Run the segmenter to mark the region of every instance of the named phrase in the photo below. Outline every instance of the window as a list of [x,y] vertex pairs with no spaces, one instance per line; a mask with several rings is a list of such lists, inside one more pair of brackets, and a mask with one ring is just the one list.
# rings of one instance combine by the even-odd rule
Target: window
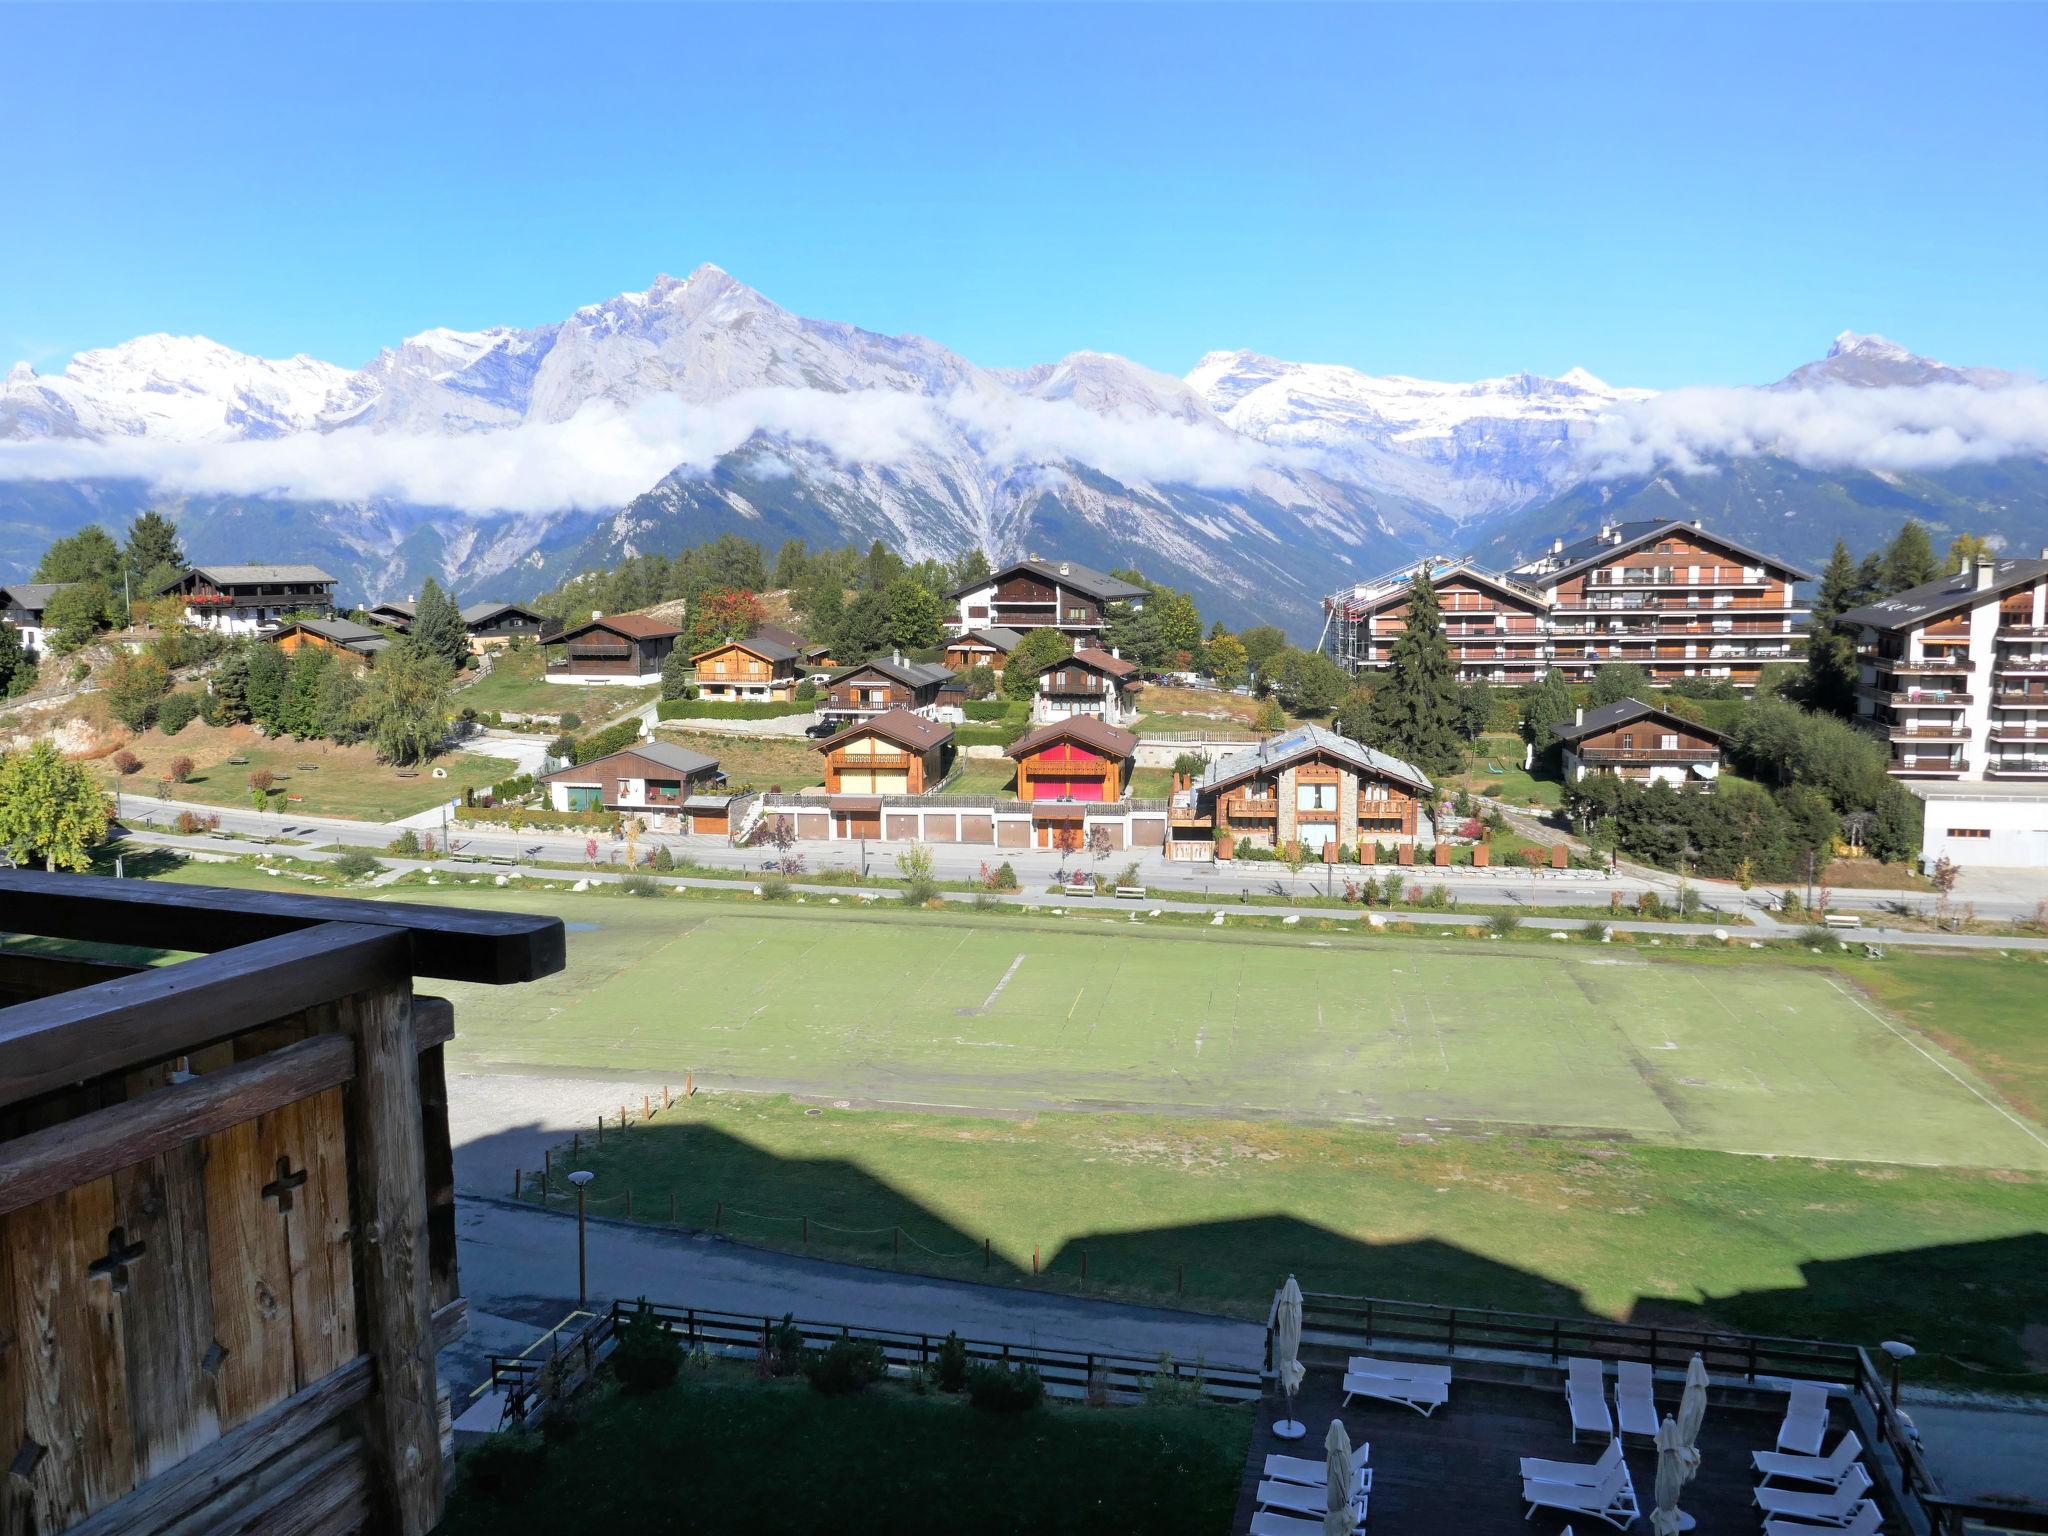
[[1660,749],[1665,750],[1676,750],[1678,746],[1678,736],[1674,733],[1667,733],[1660,736]]
[[1953,838],[1988,839],[1990,835],[1989,829],[1977,828],[1951,828],[1948,835]]
[[602,809],[601,789],[597,786],[569,786],[567,790],[567,809],[573,812],[582,811],[596,811]]
[[1304,811],[1329,811],[1337,809],[1337,787],[1335,783],[1309,782],[1297,784],[1297,809]]
[[1633,748],[1633,732],[1623,732],[1620,736],[1619,741],[1620,747],[1624,750],[1629,750]]

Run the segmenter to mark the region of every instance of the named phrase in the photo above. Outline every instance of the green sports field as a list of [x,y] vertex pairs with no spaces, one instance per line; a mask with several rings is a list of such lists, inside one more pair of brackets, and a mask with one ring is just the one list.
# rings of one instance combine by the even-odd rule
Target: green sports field
[[[1734,955],[1678,958],[1596,947],[1168,930],[1121,922],[567,898],[552,903],[570,920],[570,965],[563,975],[529,987],[459,996],[457,1058],[467,1063],[603,1071],[725,1088],[786,1091],[870,1104],[980,1110],[1101,1109],[1303,1119],[1380,1127],[1495,1128],[1743,1152],[1943,1166],[2048,1169],[2048,1143],[1958,1059],[1873,1007],[1833,970]],[[434,900],[507,902],[506,896],[435,892]]]

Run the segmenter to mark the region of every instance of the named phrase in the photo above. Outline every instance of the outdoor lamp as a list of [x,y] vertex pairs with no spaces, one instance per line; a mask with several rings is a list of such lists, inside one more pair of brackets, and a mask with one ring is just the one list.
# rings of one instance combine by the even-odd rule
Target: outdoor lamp
[[578,1299],[580,1305],[587,1300],[586,1214],[587,1187],[595,1175],[589,1170],[576,1170],[568,1175],[570,1182],[575,1185],[577,1193]]
[[1891,1386],[1891,1395],[1895,1408],[1898,1402],[1900,1386],[1900,1370],[1903,1362],[1915,1356],[1916,1350],[1909,1344],[1897,1340],[1881,1342],[1880,1348],[1891,1358],[1892,1365]]

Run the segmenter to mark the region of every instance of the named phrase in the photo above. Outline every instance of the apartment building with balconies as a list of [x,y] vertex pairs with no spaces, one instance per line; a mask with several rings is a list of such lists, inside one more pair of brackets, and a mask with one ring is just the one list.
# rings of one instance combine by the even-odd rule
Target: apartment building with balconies
[[1571,681],[1588,681],[1600,666],[1619,660],[1641,665],[1660,686],[1698,678],[1753,689],[1764,665],[1803,659],[1808,611],[1796,597],[1796,584],[1811,574],[1706,531],[1698,523],[1669,520],[1607,526],[1576,544],[1557,540],[1545,554],[1503,574],[1463,560],[1435,557],[1326,598],[1325,636],[1334,657],[1356,672],[1383,669],[1405,624],[1411,583],[1418,570],[1429,573],[1460,680],[1512,685],[1533,681],[1554,668]]
[[1905,780],[2048,780],[2048,549],[2038,559],[1984,558],[1967,570],[1846,612],[1838,622],[1856,635],[1857,721],[1889,742],[1891,773]]

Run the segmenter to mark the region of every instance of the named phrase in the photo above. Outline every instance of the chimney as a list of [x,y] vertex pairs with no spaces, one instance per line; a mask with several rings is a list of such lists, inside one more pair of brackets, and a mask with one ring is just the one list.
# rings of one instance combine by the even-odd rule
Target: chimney
[[1994,581],[1996,572],[1996,561],[1992,556],[1978,556],[1975,567],[1975,590],[1982,591],[1991,587]]
[[1109,653],[1112,659],[1120,659],[1120,652],[1119,647],[1111,646]]
[[1551,552],[1554,556],[1561,555],[1564,545],[1563,540],[1560,537],[1554,538]]
[[1058,568],[1059,576],[1066,577],[1070,575],[1070,565],[1063,561]]
[[597,610],[593,609],[592,616],[592,620],[600,619],[605,616],[603,610]]
[[1700,530],[1704,527],[1701,519],[1693,519],[1691,526],[1696,530]]
[[1574,722],[1575,726],[1583,726],[1585,711],[1583,706],[1578,706],[1575,711],[1575,718]]

